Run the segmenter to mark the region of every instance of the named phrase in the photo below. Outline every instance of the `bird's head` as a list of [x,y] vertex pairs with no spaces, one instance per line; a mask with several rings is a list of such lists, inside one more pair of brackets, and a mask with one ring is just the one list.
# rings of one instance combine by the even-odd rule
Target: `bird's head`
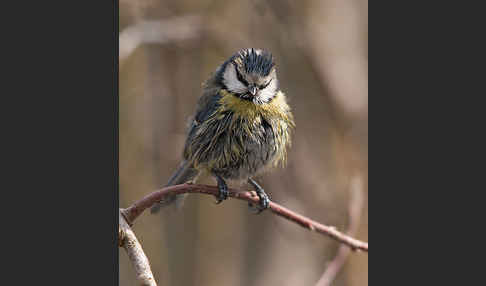
[[222,87],[242,99],[251,101],[257,104],[262,104],[270,102],[276,96],[278,88],[278,83],[275,66],[272,55],[266,51],[251,48],[240,50],[221,66],[220,73],[220,83]]

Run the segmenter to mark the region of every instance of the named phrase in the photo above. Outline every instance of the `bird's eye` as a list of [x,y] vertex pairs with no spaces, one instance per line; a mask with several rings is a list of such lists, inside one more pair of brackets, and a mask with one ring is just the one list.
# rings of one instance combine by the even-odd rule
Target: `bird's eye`
[[240,73],[239,71],[236,67],[235,65],[235,68],[238,80],[244,84],[246,86],[248,86],[248,83],[243,77]]
[[270,83],[272,80],[271,78],[271,80],[266,83],[267,84],[261,85],[260,84],[259,89],[263,89],[267,87]]

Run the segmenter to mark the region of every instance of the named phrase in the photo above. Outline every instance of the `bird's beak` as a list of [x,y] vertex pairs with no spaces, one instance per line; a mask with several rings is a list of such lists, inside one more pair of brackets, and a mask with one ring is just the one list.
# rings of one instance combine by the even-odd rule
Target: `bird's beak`
[[252,85],[251,84],[248,88],[249,92],[254,96],[256,95],[257,91],[257,90],[256,86]]

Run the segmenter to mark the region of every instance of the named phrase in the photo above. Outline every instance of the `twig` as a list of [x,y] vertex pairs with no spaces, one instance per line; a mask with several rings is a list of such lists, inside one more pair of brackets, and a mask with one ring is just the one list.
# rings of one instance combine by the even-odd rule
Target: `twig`
[[141,246],[131,228],[120,210],[119,213],[119,239],[120,247],[122,247],[126,250],[127,254],[135,269],[137,278],[141,284],[139,285],[156,286],[157,285],[153,276],[150,266],[149,262]]
[[124,29],[119,35],[119,61],[121,62],[125,59],[139,46],[143,44],[160,44],[175,41],[185,40],[195,38],[200,36],[201,28],[201,17],[192,15],[190,16],[183,16],[160,20],[154,20],[150,21],[146,20],[138,22],[135,24]]
[[[135,219],[146,209],[150,207],[154,204],[162,200],[166,195],[171,194],[196,193],[214,195],[218,195],[218,188],[213,186],[194,184],[182,184],[180,185],[170,186],[154,192],[146,196],[126,209],[121,210],[130,226],[132,225]],[[332,238],[348,246],[353,250],[359,250],[368,252],[368,243],[360,241],[340,232],[333,227],[324,225],[310,219],[294,212],[274,202],[270,202],[270,209],[275,214],[300,225],[312,231],[316,231]],[[260,200],[254,191],[248,192],[233,189],[229,189],[229,196],[235,198],[257,204]]]
[[[361,213],[364,201],[363,194],[362,182],[361,178],[358,176],[353,178],[351,182],[350,189],[350,193],[351,197],[349,207],[349,225],[347,235],[353,236],[357,233],[360,221]],[[331,285],[331,283],[335,278],[341,269],[350,253],[350,249],[341,245],[338,250],[338,252],[334,259],[331,261],[318,282],[317,282],[316,286],[326,286]]]

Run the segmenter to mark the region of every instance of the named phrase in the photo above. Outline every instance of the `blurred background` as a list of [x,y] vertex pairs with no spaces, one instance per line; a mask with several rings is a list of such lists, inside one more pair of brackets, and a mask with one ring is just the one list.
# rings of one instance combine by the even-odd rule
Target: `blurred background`
[[[358,239],[368,241],[368,0],[246,1],[202,0],[196,1],[120,0],[119,118],[120,122],[119,141],[120,207],[125,207],[165,184],[179,162],[183,148],[187,119],[193,113],[197,99],[201,93],[201,85],[219,65],[239,49],[249,47],[269,49],[275,57],[281,89],[287,94],[297,124],[286,168],[276,170],[257,179],[274,201],[324,224],[332,225],[343,231],[350,229]],[[183,209],[179,213],[168,207],[155,216],[147,212],[138,218],[133,228],[148,257],[158,285],[315,285],[336,255],[340,245],[330,238],[306,230],[267,211],[259,215],[251,214],[245,202],[230,199],[217,206],[211,196],[194,194],[189,196]],[[368,253],[351,253],[331,285],[368,285]],[[136,285],[135,274],[124,250],[120,249],[120,285]],[[349,215],[350,208],[357,210],[355,217]],[[215,184],[210,178],[202,183]]]

